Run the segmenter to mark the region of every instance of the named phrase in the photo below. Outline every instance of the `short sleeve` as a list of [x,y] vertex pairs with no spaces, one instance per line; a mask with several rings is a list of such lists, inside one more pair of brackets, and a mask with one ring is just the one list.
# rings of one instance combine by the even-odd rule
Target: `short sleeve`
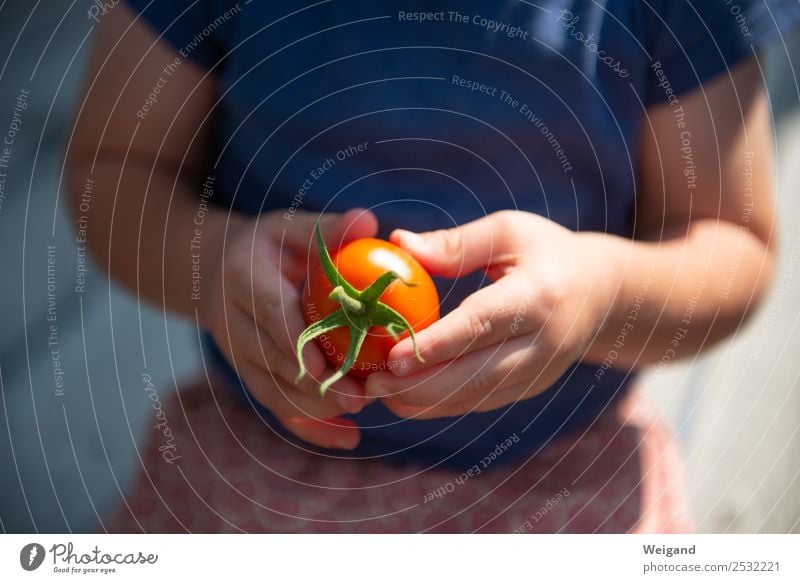
[[225,39],[229,34],[241,9],[239,3],[209,0],[125,0],[131,9],[136,13],[148,24],[184,58],[190,59],[204,67],[209,69],[216,65],[226,54]]
[[679,95],[698,86],[755,54],[794,30],[800,23],[800,3],[796,0],[661,0],[644,4],[648,49],[650,53],[650,67],[647,79],[647,103],[652,104],[667,100],[671,94]]

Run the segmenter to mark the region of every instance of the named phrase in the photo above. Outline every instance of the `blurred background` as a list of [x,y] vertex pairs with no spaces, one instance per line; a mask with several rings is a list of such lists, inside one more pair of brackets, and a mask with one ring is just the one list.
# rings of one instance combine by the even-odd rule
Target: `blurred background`
[[[74,225],[62,202],[63,150],[94,22],[86,14],[92,2],[49,0],[45,2],[0,2],[0,141],[0,222],[0,529],[4,532],[79,532],[102,529],[100,517],[121,502],[139,464],[136,446],[149,430],[153,410],[141,376],[147,373],[164,397],[201,370],[194,329],[138,302],[136,298],[108,282],[100,268],[90,264],[84,273]],[[766,60],[776,131],[781,263],[769,301],[733,339],[692,362],[678,363],[647,374],[641,389],[658,404],[677,430],[687,461],[692,506],[702,532],[800,532],[800,202],[796,187],[800,173],[800,112],[797,73],[792,64],[800,62],[800,39],[794,37],[776,45]]]

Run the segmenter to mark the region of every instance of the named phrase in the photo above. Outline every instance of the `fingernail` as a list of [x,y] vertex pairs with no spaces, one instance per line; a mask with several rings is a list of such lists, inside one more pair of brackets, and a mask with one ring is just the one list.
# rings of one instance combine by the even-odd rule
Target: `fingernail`
[[354,414],[359,412],[363,409],[364,405],[362,398],[358,397],[352,397],[352,396],[348,398],[349,408],[347,408],[348,412]]
[[391,361],[387,364],[387,368],[394,374],[398,376],[403,376],[407,374],[411,369],[411,363],[413,362],[406,358],[403,358]]
[[333,444],[335,448],[339,449],[352,450],[355,446],[352,439],[343,436],[339,437],[333,439]]
[[388,387],[380,383],[378,379],[378,374],[373,374],[368,377],[365,384],[365,389],[367,396],[378,398],[388,396],[390,393]]
[[422,246],[424,242],[423,238],[419,235],[415,233],[405,230],[399,229],[394,232],[399,237],[401,244],[405,246],[418,248]]

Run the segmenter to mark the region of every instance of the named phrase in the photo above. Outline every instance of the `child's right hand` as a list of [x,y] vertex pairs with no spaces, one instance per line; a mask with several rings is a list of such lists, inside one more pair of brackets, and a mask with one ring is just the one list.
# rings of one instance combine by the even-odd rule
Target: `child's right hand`
[[[284,427],[300,438],[321,447],[351,449],[357,446],[361,434],[351,421],[337,418],[346,413],[357,413],[367,402],[362,381],[348,377],[340,379],[322,399],[319,395],[319,382],[333,373],[327,366],[320,349],[313,342],[305,348],[304,355],[309,374],[297,383],[298,365],[294,346],[305,325],[300,306],[300,290],[307,271],[308,258],[315,255],[314,227],[319,215],[297,210],[289,220],[282,212],[267,213],[255,218],[232,222],[224,239],[225,250],[200,314],[201,321],[256,400],[273,413]],[[335,246],[345,239],[376,236],[377,220],[371,212],[358,209],[342,214],[326,214],[321,223],[324,236],[329,246]]]

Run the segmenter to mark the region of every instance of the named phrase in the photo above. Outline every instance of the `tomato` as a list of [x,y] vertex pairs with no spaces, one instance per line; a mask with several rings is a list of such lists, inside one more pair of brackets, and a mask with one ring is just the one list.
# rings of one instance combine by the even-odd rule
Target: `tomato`
[[[387,272],[393,272],[399,278],[391,282],[379,296],[378,302],[391,309],[401,316],[415,333],[439,319],[439,298],[432,279],[422,266],[409,254],[401,248],[389,242],[371,238],[365,238],[348,242],[331,255],[331,261],[341,277],[357,291],[362,292]],[[405,329],[396,339],[384,326],[370,325],[353,365],[347,372],[357,376],[364,377],[373,372],[386,369],[388,355],[392,347],[410,333]],[[305,320],[309,326],[346,307],[329,297],[335,286],[326,274],[322,264],[318,263],[311,270],[302,295],[302,304]],[[342,366],[348,353],[353,328],[348,325],[327,331],[315,338],[331,366],[338,369]],[[373,323],[368,313],[366,321]]]

